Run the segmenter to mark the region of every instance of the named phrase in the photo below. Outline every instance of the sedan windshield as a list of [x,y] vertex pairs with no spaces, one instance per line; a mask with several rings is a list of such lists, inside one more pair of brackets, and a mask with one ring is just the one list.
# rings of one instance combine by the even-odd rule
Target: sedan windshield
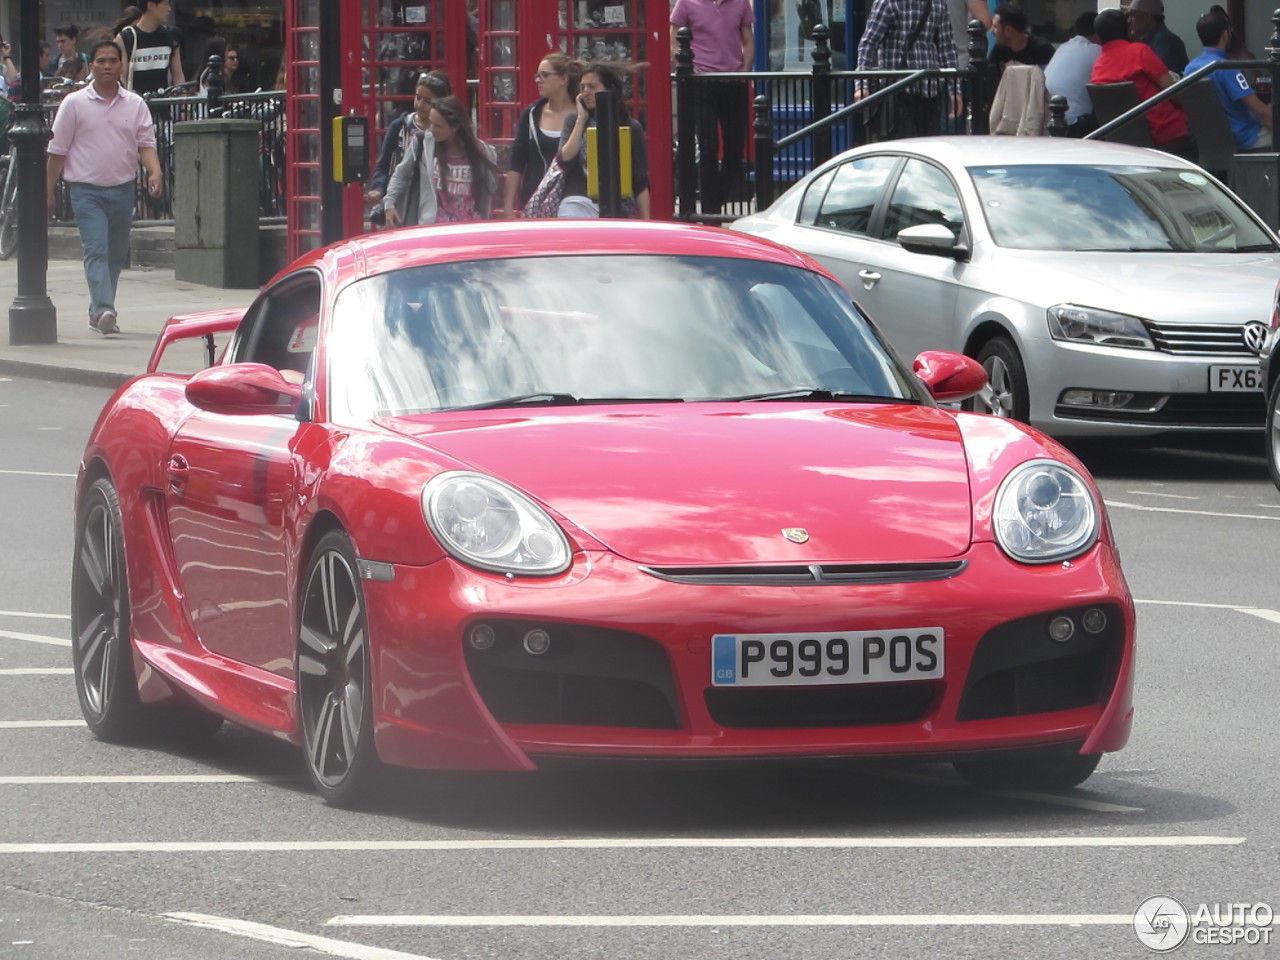
[[332,419],[349,422],[383,416],[486,407],[723,400],[888,400],[917,402],[922,396],[836,283],[807,270],[752,260],[699,257],[578,255],[460,262],[412,267],[358,281],[339,294],[328,342],[329,388]]
[[1205,175],[1192,170],[1141,166],[1021,165],[969,167],[994,239],[999,246],[1017,249],[1059,251],[1272,252],[1277,248],[1269,235],[1226,193]]

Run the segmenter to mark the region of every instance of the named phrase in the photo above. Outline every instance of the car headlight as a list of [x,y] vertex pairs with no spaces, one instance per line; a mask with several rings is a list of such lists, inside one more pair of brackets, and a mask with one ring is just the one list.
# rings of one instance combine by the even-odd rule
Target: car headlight
[[1136,317],[1098,309],[1067,304],[1060,304],[1049,308],[1047,312],[1050,334],[1055,339],[1087,343],[1104,346],[1151,350],[1155,347],[1143,322]]
[[445,549],[464,563],[489,571],[529,575],[553,575],[563,572],[570,565],[571,553],[567,537],[547,513],[529,498],[506,484],[484,475],[462,470],[439,474],[423,486],[422,507],[427,524]]
[[1054,460],[1040,459],[1023,463],[1010,472],[1001,485],[996,498],[993,519],[994,530],[998,544],[1012,559],[1031,564],[1046,563],[1071,558],[1090,548],[1097,539],[1099,527],[1099,510],[1089,486],[1076,471]]

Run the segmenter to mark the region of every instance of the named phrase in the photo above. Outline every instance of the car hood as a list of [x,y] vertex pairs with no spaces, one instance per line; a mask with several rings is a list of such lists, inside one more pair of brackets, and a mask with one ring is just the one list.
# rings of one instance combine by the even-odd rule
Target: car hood
[[[906,405],[828,405],[768,403],[555,408],[450,413],[383,421],[387,427],[525,491],[618,554],[641,563],[664,564],[895,562],[955,557],[966,550],[971,540],[971,499],[966,451],[953,415],[937,408]],[[810,539],[798,545],[784,537],[783,528],[804,528]]]
[[1008,259],[1001,257],[997,269],[1003,278],[998,289],[1005,291],[1011,282],[1021,288],[1015,297],[1047,307],[1066,302],[1124,313],[1158,322],[1242,324],[1251,321],[1269,322],[1280,274],[1280,254],[1118,253],[1114,252],[1066,253],[1013,252]]

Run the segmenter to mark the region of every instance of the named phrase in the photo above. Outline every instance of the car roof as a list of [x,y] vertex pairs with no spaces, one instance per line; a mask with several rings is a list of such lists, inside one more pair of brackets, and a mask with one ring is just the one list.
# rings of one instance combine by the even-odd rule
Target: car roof
[[655,221],[567,220],[525,220],[430,225],[364,234],[320,249],[292,264],[289,271],[331,255],[350,262],[354,268],[348,275],[351,279],[389,272],[416,265],[480,259],[576,255],[646,255],[723,257],[760,260],[824,272],[810,258],[770,241],[718,228]]
[[962,167],[1010,164],[1129,165],[1157,165],[1197,169],[1194,164],[1165,152],[1109,142],[1047,137],[979,136],[953,136],[903,139],[862,146],[848,151],[838,159],[870,153],[912,153],[933,158],[950,167]]

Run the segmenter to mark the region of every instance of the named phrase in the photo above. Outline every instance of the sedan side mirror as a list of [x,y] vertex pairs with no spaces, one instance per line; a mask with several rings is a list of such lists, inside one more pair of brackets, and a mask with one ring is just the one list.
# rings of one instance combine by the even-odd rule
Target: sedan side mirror
[[265,364],[244,362],[212,367],[193,375],[186,384],[185,393],[187,400],[200,409],[210,412],[231,415],[266,414],[294,415],[298,411],[301,400],[301,386],[287,381],[278,369]]
[[897,241],[907,251],[921,254],[946,257],[959,261],[968,259],[970,250],[965,244],[959,241],[951,229],[941,224],[924,224],[905,228],[897,233]]
[[987,373],[982,365],[970,357],[946,351],[924,351],[916,357],[913,364],[913,373],[925,384],[934,400],[941,402],[955,402],[967,399],[979,393],[988,383]]

